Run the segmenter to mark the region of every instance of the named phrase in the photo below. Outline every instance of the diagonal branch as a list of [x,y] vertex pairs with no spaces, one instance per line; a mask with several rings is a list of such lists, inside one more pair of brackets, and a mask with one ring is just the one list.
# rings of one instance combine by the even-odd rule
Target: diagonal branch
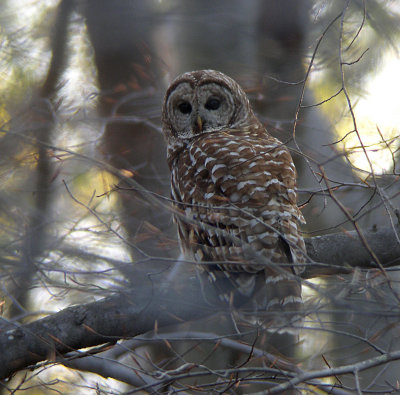
[[[205,290],[200,289],[199,281],[195,275],[177,279],[177,283],[165,283],[165,274],[161,273],[158,277],[154,275],[152,286],[132,290],[91,303],[70,307],[47,317],[25,325],[3,321],[0,330],[0,379],[6,378],[15,372],[45,360],[54,361],[58,356],[80,349],[139,335],[155,329],[215,314],[229,313],[221,306],[208,304],[201,296],[206,291],[208,300],[216,300],[216,290],[211,285]],[[314,237],[306,240],[308,255],[315,261],[308,266],[303,277],[308,278],[324,274],[350,273],[355,267],[370,269],[377,268],[356,232],[357,231]],[[400,264],[400,247],[392,228],[364,230],[365,239],[386,268]],[[138,273],[146,277],[149,273]]]

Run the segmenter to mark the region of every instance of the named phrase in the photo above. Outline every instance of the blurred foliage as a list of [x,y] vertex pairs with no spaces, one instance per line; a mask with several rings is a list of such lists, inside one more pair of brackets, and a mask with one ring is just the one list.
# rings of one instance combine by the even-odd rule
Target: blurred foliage
[[[394,209],[398,203],[398,178],[381,179],[383,193],[374,185],[368,190],[359,180],[371,182],[371,169],[354,159],[355,150],[366,160],[358,142],[346,136],[354,128],[343,91],[331,99],[345,85],[356,111],[375,91],[371,82],[385,67],[389,54],[397,58],[400,27],[398,6],[395,1],[362,0],[342,1],[285,2],[284,6],[260,1],[153,1],[138,3],[109,3],[110,12],[98,7],[100,19],[92,23],[109,39],[96,46],[85,18],[88,1],[75,2],[68,28],[68,45],[55,97],[38,99],[38,93],[44,82],[54,49],[51,44],[59,1],[9,0],[0,3],[0,296],[7,302],[0,309],[6,319],[31,320],[70,305],[98,299],[135,284],[135,242],[150,240],[154,255],[172,252],[176,249],[176,235],[164,234],[157,221],[162,217],[168,228],[173,228],[167,200],[155,208],[152,198],[160,194],[167,198],[169,185],[163,147],[154,147],[156,140],[149,139],[139,146],[131,146],[132,124],[145,136],[160,135],[159,115],[164,87],[176,74],[189,68],[217,68],[228,72],[244,85],[260,117],[272,132],[288,142],[291,138],[297,109],[300,114],[295,136],[300,147],[293,145],[297,160],[303,201],[312,200],[305,210],[310,232],[320,233],[352,228],[340,209],[321,192],[319,163],[327,167],[327,177],[348,184],[336,193],[362,225],[387,224],[395,218]],[[302,356],[308,368],[324,366],[323,353],[334,359],[360,356],[346,342],[347,353],[337,346],[344,339],[336,334],[331,313],[317,312],[309,317],[309,336],[304,336]],[[62,393],[122,391],[124,386],[105,379],[98,389],[99,377],[62,368],[44,369],[38,379],[27,379],[25,384],[30,393],[44,393],[56,390]],[[368,114],[356,112],[356,119],[364,141],[372,146],[367,152],[390,153],[376,159],[376,170],[395,171],[399,155],[399,124],[372,124]],[[99,51],[104,50],[111,65],[126,68],[118,56],[133,51],[132,41],[139,61],[121,72],[131,73],[131,78],[102,90],[99,84],[105,80],[99,71]],[[332,281],[315,281],[305,293],[309,304],[330,309],[328,295],[337,295],[353,285],[348,278],[338,277]],[[42,236],[39,253],[33,257],[35,271],[27,273],[21,263],[29,253],[26,240],[35,215],[40,220],[32,233]],[[30,304],[21,307],[19,316],[10,317],[10,307],[15,301],[12,292],[17,276],[28,277],[31,284],[25,290]],[[116,23],[113,30],[103,27],[114,18],[131,25],[136,31],[123,40],[115,41],[121,27]],[[158,186],[151,194],[140,195],[123,182],[127,178]],[[303,104],[308,106],[328,100],[323,104],[309,108],[298,108],[302,80],[315,54]],[[116,149],[104,143],[103,135],[112,122],[118,130]],[[41,175],[38,165],[40,155],[45,158],[49,171],[47,185],[39,190]],[[137,218],[147,209],[156,216],[129,229],[129,220]],[[339,327],[343,332],[364,329],[352,315],[350,326]],[[50,129],[48,142],[41,146],[37,139],[44,126]],[[39,192],[51,196],[44,208],[40,208]],[[282,19],[270,17],[265,3],[273,9]],[[43,100],[50,110],[50,118],[42,109]],[[371,324],[369,330],[379,333],[379,325]],[[356,304],[349,307],[349,316],[358,309]],[[352,166],[363,167],[363,171],[353,173]],[[19,374],[12,384],[25,379]],[[110,79],[117,82],[121,76],[115,74]],[[390,100],[398,101],[395,89]],[[147,64],[139,64],[141,54]],[[343,64],[344,80],[340,70],[341,60]],[[310,158],[310,167],[302,157]],[[341,144],[329,145],[341,139]],[[351,157],[351,167],[345,160]]]

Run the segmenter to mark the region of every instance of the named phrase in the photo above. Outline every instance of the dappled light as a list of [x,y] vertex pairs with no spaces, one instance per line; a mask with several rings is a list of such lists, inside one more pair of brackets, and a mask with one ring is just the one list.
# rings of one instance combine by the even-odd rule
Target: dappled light
[[[399,337],[400,193],[400,62],[399,58],[400,12],[396,2],[345,0],[336,2],[295,0],[274,1],[98,0],[9,0],[0,3],[0,372],[3,393],[172,394],[328,393],[332,394],[369,393],[392,394],[399,392],[400,341]],[[297,203],[307,223],[294,225],[305,240],[306,249],[295,255],[293,244],[278,226],[285,217],[252,217],[251,226],[264,225],[264,232],[243,240],[243,223],[235,222],[234,241],[229,222],[239,211],[244,219],[250,213],[222,188],[216,168],[196,167],[210,189],[200,205],[196,199],[181,201],[172,189],[161,110],[166,89],[178,74],[199,69],[221,70],[240,84],[263,127],[289,149],[297,172]],[[259,283],[277,282],[287,272],[300,289],[304,306],[298,321],[276,320],[258,300],[270,303]],[[189,248],[235,248],[240,256],[215,254],[211,260],[181,252],[176,224],[191,230]],[[259,294],[238,296],[238,286],[224,267],[256,267],[254,280],[242,276]],[[257,251],[266,249],[260,234],[279,240],[285,258],[277,263]],[[248,146],[259,144],[262,153],[246,159],[253,168],[265,153],[264,139],[256,144],[248,137],[239,142],[237,157]],[[199,267],[222,279],[222,295],[212,281],[202,279]],[[211,229],[218,237],[205,241],[192,235],[200,229]],[[209,111],[220,109],[221,101],[214,97],[204,105]],[[195,126],[204,133],[208,126],[198,115]],[[225,135],[222,149],[233,152],[232,143]],[[193,105],[186,100],[181,114],[191,113]],[[263,279],[258,264],[275,275]],[[273,197],[257,204],[282,204]],[[242,176],[230,168],[230,180]],[[291,329],[295,336],[276,338]]]

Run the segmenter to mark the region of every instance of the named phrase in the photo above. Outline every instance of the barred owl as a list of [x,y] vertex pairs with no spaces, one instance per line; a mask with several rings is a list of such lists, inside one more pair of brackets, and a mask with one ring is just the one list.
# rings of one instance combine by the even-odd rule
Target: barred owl
[[176,219],[181,250],[189,258],[194,259],[203,273],[219,288],[220,298],[232,302],[232,295],[241,296],[257,302],[257,310],[264,311],[263,324],[276,331],[290,332],[293,319],[287,319],[287,314],[299,318],[298,313],[302,306],[301,285],[297,275],[304,269],[305,245],[298,226],[304,219],[296,203],[296,171],[289,151],[280,141],[270,135],[254,114],[245,93],[235,81],[218,71],[203,70],[185,73],[174,80],[166,92],[163,109],[163,130],[168,145],[167,158],[171,172],[171,192],[176,209]]

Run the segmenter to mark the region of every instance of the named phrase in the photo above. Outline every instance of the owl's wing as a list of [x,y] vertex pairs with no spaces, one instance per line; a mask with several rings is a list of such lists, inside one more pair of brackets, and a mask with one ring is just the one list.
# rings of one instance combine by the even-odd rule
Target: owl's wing
[[[243,242],[249,243],[257,251],[264,251],[270,259],[280,263],[288,251],[284,244],[289,246],[293,263],[300,263],[304,261],[304,244],[297,225],[305,221],[296,203],[296,171],[288,150],[282,143],[270,136],[262,138],[248,134],[244,137],[241,132],[232,133],[220,132],[199,140],[190,147],[188,154],[189,168],[194,169],[189,181],[191,187],[182,189],[187,192],[187,197],[184,192],[183,200],[203,205],[193,209],[199,220],[230,231]],[[214,207],[225,207],[218,210]],[[208,210],[204,207],[213,208]]]
[[[178,219],[178,227],[184,249],[192,254],[194,259],[208,272],[209,279],[215,283],[224,299],[229,300],[233,289],[255,301],[258,308],[266,314],[265,318],[273,327],[288,331],[293,327],[287,318],[290,311],[295,322],[300,318],[297,312],[301,309],[301,285],[293,272],[298,273],[304,269],[304,242],[298,228],[302,216],[296,204],[296,172],[289,152],[279,141],[269,136],[262,138],[248,134],[220,132],[194,141],[181,156],[181,163],[174,168],[179,169],[173,177],[177,186],[175,193],[183,203],[184,217],[188,222]],[[259,288],[255,285],[261,279],[267,286]],[[258,272],[263,272],[264,276],[253,276]],[[224,279],[235,286],[229,287]]]

